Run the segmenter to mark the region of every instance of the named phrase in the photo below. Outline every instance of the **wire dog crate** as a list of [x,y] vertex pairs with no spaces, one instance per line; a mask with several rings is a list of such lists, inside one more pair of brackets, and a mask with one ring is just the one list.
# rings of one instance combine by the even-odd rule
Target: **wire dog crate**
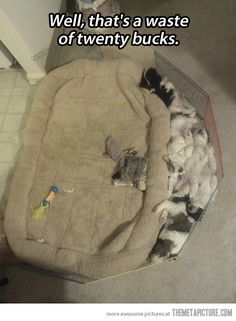
[[156,51],[154,51],[155,57],[156,68],[158,72],[163,76],[161,77],[166,77],[174,84],[175,88],[189,100],[191,104],[195,107],[199,117],[202,119],[204,126],[208,132],[211,144],[214,148],[216,161],[217,165],[217,173],[218,185],[224,175],[220,144],[218,133],[213,111],[213,107],[209,96],[205,90],[204,90],[190,78],[184,73],[159,53]]
[[[213,107],[209,96],[205,90],[204,90],[189,77],[164,57],[156,51],[154,51],[156,68],[158,72],[163,78],[165,77],[172,82],[178,92],[184,96],[195,108],[197,113],[199,117],[202,121],[202,125],[207,131],[210,142],[214,149],[214,153],[217,167],[216,173],[217,179],[217,186],[210,197],[200,217],[199,221],[201,221],[202,217],[205,213],[224,175],[220,144],[219,137],[215,120],[213,111]],[[197,220],[193,225],[191,230],[178,253],[174,258],[174,259],[180,255],[185,244],[188,240],[192,233],[198,222]]]

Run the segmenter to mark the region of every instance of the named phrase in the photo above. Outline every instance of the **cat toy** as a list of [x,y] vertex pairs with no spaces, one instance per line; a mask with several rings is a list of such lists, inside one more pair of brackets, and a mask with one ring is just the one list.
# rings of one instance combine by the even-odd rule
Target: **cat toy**
[[115,161],[118,166],[118,170],[112,175],[112,180],[114,185],[116,186],[120,185],[133,186],[137,187],[140,191],[146,191],[146,175],[148,159],[144,157],[137,156],[138,150],[134,147],[124,150],[123,150],[118,142],[110,135],[106,140],[106,150],[104,154],[105,157],[108,157]]
[[49,205],[52,201],[56,194],[59,190],[57,186],[51,186],[48,194],[38,205],[34,210],[32,214],[32,219],[35,220],[40,220],[44,218],[45,214],[45,209],[48,208]]

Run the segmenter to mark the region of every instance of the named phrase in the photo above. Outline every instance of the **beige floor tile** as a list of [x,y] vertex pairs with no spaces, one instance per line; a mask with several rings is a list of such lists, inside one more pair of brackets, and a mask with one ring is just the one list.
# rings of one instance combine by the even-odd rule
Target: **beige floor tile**
[[26,112],[27,100],[31,93],[31,87],[24,77],[24,73],[18,70],[0,70],[0,208],[6,201],[8,196],[4,186],[8,186],[15,162],[19,144],[18,135],[18,131],[22,124],[22,120],[23,116]]
[[0,88],[0,96],[7,96],[11,95],[12,89],[10,88]]
[[10,100],[7,113],[24,113],[26,108],[27,103],[28,95],[20,95],[18,96],[12,96],[10,99]]
[[12,89],[11,95],[17,95],[15,96],[22,95],[28,95],[30,93],[31,87],[29,86],[27,87],[22,87],[18,88],[18,87]]
[[21,125],[22,119],[22,115],[15,115],[7,114],[4,120],[2,127],[2,131],[8,133],[16,133],[19,129]]
[[[1,128],[2,124],[4,117],[5,119],[5,114],[0,114],[0,130]],[[2,130],[1,129],[1,131],[2,131]]]
[[0,96],[0,113],[4,113],[7,109],[8,104],[9,100],[9,96]]
[[9,163],[1,163],[0,161],[0,184],[4,184],[4,183],[7,179],[9,175],[10,171],[13,166],[13,164]]
[[0,88],[11,88],[15,85],[14,84],[17,74],[17,72],[12,70],[1,70],[0,73]]
[[[4,193],[5,189],[5,181],[4,183],[0,183],[0,201]],[[1,163],[0,165],[1,167]]]
[[28,87],[30,86],[28,80],[27,81],[25,72],[21,71],[19,72],[17,72],[16,80],[15,83],[15,87],[17,87],[21,88]]
[[0,162],[14,162],[16,153],[17,152],[16,147],[11,141],[6,141],[8,142],[0,142]]

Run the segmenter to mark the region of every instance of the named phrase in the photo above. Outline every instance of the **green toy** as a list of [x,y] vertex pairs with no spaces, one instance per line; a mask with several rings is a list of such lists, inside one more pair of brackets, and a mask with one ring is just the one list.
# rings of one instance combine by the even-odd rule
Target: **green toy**
[[46,198],[41,201],[40,202],[34,210],[32,214],[32,219],[35,220],[42,220],[45,216],[45,209],[48,208],[49,205],[52,201],[58,191],[59,191],[57,186],[51,186],[50,190]]

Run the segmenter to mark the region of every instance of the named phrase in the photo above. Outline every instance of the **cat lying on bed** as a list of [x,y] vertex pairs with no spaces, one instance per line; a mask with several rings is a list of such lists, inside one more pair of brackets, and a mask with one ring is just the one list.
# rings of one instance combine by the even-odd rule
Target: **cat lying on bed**
[[146,179],[148,160],[144,157],[137,156],[137,152],[134,148],[124,151],[123,151],[118,143],[113,137],[109,136],[106,141],[106,154],[110,156],[118,165],[118,169],[114,175],[113,173],[112,179],[115,186],[123,185],[128,186],[134,186],[141,191],[146,191]]

